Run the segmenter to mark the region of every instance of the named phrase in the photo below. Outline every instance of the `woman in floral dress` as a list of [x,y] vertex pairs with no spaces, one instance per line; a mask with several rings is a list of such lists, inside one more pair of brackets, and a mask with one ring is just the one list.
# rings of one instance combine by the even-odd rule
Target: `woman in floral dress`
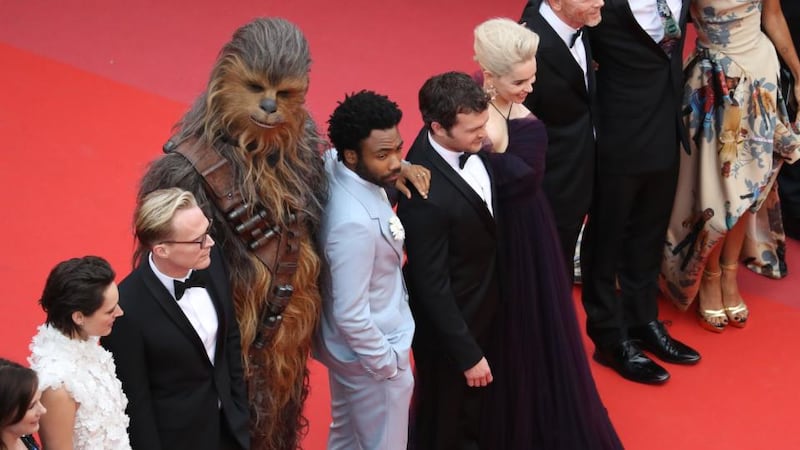
[[[791,125],[778,89],[779,66],[776,49],[788,64],[796,78],[800,78],[800,65],[778,0],[692,0],[691,12],[698,34],[696,50],[687,63],[683,108],[691,148],[681,154],[680,176],[665,247],[661,279],[661,290],[682,309],[686,309],[697,296],[700,324],[712,331],[721,332],[727,324],[744,327],[750,312],[739,292],[736,277],[739,260],[760,273],[777,278],[785,275],[783,232],[774,180],[783,161],[791,163],[800,158],[800,134]],[[800,84],[795,84],[795,94],[800,94]]]

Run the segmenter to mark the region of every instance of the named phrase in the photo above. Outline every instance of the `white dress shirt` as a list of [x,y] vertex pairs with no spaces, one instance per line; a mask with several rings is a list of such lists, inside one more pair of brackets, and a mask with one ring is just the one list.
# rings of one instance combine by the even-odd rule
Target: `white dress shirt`
[[[661,42],[664,36],[664,26],[658,12],[655,0],[628,0],[632,12],[636,20],[644,31],[656,42]],[[682,9],[682,0],[667,0],[668,5],[676,22],[678,24]]]
[[588,66],[586,58],[586,50],[582,39],[579,37],[571,48],[570,45],[573,35],[578,31],[563,22],[555,13],[549,5],[547,1],[543,1],[540,6],[539,11],[542,18],[546,21],[562,40],[583,72],[585,85],[588,90],[588,76],[587,74]]
[[[216,309],[206,289],[201,287],[191,287],[186,290],[177,304],[191,324],[204,345],[206,352],[211,363],[214,365],[218,327],[218,317]],[[164,274],[155,266],[151,252],[148,259],[152,271],[173,297],[175,297],[174,278]],[[176,280],[184,281],[191,275],[191,269],[186,277]]]
[[459,168],[459,156],[464,152],[449,150],[438,144],[429,133],[428,136],[429,141],[433,148],[455,171],[483,200],[489,212],[493,215],[491,183],[488,172],[481,159],[476,154],[468,159],[463,169]]

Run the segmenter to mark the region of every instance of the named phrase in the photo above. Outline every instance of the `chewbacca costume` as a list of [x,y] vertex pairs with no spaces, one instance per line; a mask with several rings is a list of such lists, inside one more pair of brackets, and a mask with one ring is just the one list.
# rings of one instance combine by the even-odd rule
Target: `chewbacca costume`
[[[307,358],[320,311],[318,279],[321,264],[313,240],[327,192],[317,130],[304,106],[310,62],[307,40],[293,24],[278,18],[259,18],[241,27],[221,51],[212,70],[207,88],[176,126],[176,134],[165,146],[166,155],[151,164],[141,182],[139,198],[156,189],[176,186],[193,192],[205,213],[214,219],[212,235],[222,249],[230,270],[234,305],[242,336],[242,348],[250,401],[252,450],[289,450],[297,448],[308,424],[301,411],[308,392]],[[263,249],[278,248],[277,263],[288,256],[291,261],[287,271],[264,264]],[[200,165],[209,159],[226,170],[216,172]],[[231,189],[221,193],[220,184]]]

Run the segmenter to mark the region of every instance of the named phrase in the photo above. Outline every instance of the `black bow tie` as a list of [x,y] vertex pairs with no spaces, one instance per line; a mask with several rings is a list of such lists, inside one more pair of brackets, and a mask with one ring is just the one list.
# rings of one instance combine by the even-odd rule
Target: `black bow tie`
[[176,300],[180,300],[184,294],[187,289],[194,287],[199,287],[206,288],[206,277],[204,273],[193,269],[191,276],[184,281],[173,280],[174,284],[175,296]]
[[583,28],[579,28],[572,36],[570,41],[569,48],[573,48],[573,47],[577,40],[581,37],[583,30]]
[[473,153],[463,152],[459,157],[459,168],[462,169],[464,168],[467,161],[472,155],[473,157]]

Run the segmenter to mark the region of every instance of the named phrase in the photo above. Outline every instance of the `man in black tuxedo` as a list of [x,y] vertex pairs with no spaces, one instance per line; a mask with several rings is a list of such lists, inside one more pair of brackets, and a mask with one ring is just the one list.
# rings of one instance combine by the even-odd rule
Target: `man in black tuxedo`
[[[697,352],[672,338],[658,319],[657,284],[665,236],[677,181],[680,142],[684,137],[680,112],[683,84],[681,58],[689,0],[606,0],[602,13],[602,23],[589,30],[592,53],[597,65],[597,107],[596,111],[597,153],[597,173],[592,204],[582,249],[583,302],[587,315],[587,331],[596,346],[595,360],[611,367],[627,379],[643,383],[658,384],[668,381],[669,373],[641,352],[646,349],[665,362],[694,365],[701,358]],[[619,281],[619,293],[615,287],[615,280]]]
[[[786,235],[792,239],[800,240],[800,164],[784,164],[781,169],[778,178],[781,207]],[[781,5],[796,51],[800,51],[800,3],[796,0],[781,0]],[[790,119],[797,120],[797,107],[800,99],[795,99],[794,103],[790,105]],[[789,73],[785,62],[781,61],[784,73]],[[788,75],[784,80],[789,81]],[[789,86],[790,91],[793,86]]]
[[492,380],[490,365],[485,356],[489,328],[494,316],[499,294],[497,275],[497,236],[493,214],[496,205],[488,163],[479,151],[486,136],[485,127],[488,117],[488,98],[479,86],[467,74],[451,72],[435,76],[426,81],[419,93],[420,108],[425,125],[407,155],[408,161],[424,166],[431,171],[429,195],[425,200],[415,192],[410,199],[400,196],[398,214],[406,231],[406,248],[408,261],[404,269],[410,297],[410,304],[417,326],[412,346],[416,365],[416,384],[412,406],[410,448],[429,450],[444,449],[478,450],[479,419],[485,388]]
[[579,233],[590,205],[595,171],[595,143],[593,109],[595,94],[595,79],[588,36],[582,31],[585,26],[595,26],[600,22],[603,0],[529,0],[519,21],[539,35],[540,41],[536,56],[537,64],[536,85],[523,103],[547,126],[548,142],[543,187],[553,212],[569,276],[573,276],[573,258]]
[[135,231],[138,240],[151,251],[139,256],[139,266],[119,284],[120,303],[126,311],[125,321],[118,320],[111,334],[101,340],[102,345],[114,354],[118,375],[128,399],[129,431],[132,447],[141,450],[208,450],[249,449],[249,416],[245,384],[243,380],[239,329],[233,312],[227,271],[210,235],[211,224],[191,193],[175,188],[153,191],[143,198],[135,213]]

